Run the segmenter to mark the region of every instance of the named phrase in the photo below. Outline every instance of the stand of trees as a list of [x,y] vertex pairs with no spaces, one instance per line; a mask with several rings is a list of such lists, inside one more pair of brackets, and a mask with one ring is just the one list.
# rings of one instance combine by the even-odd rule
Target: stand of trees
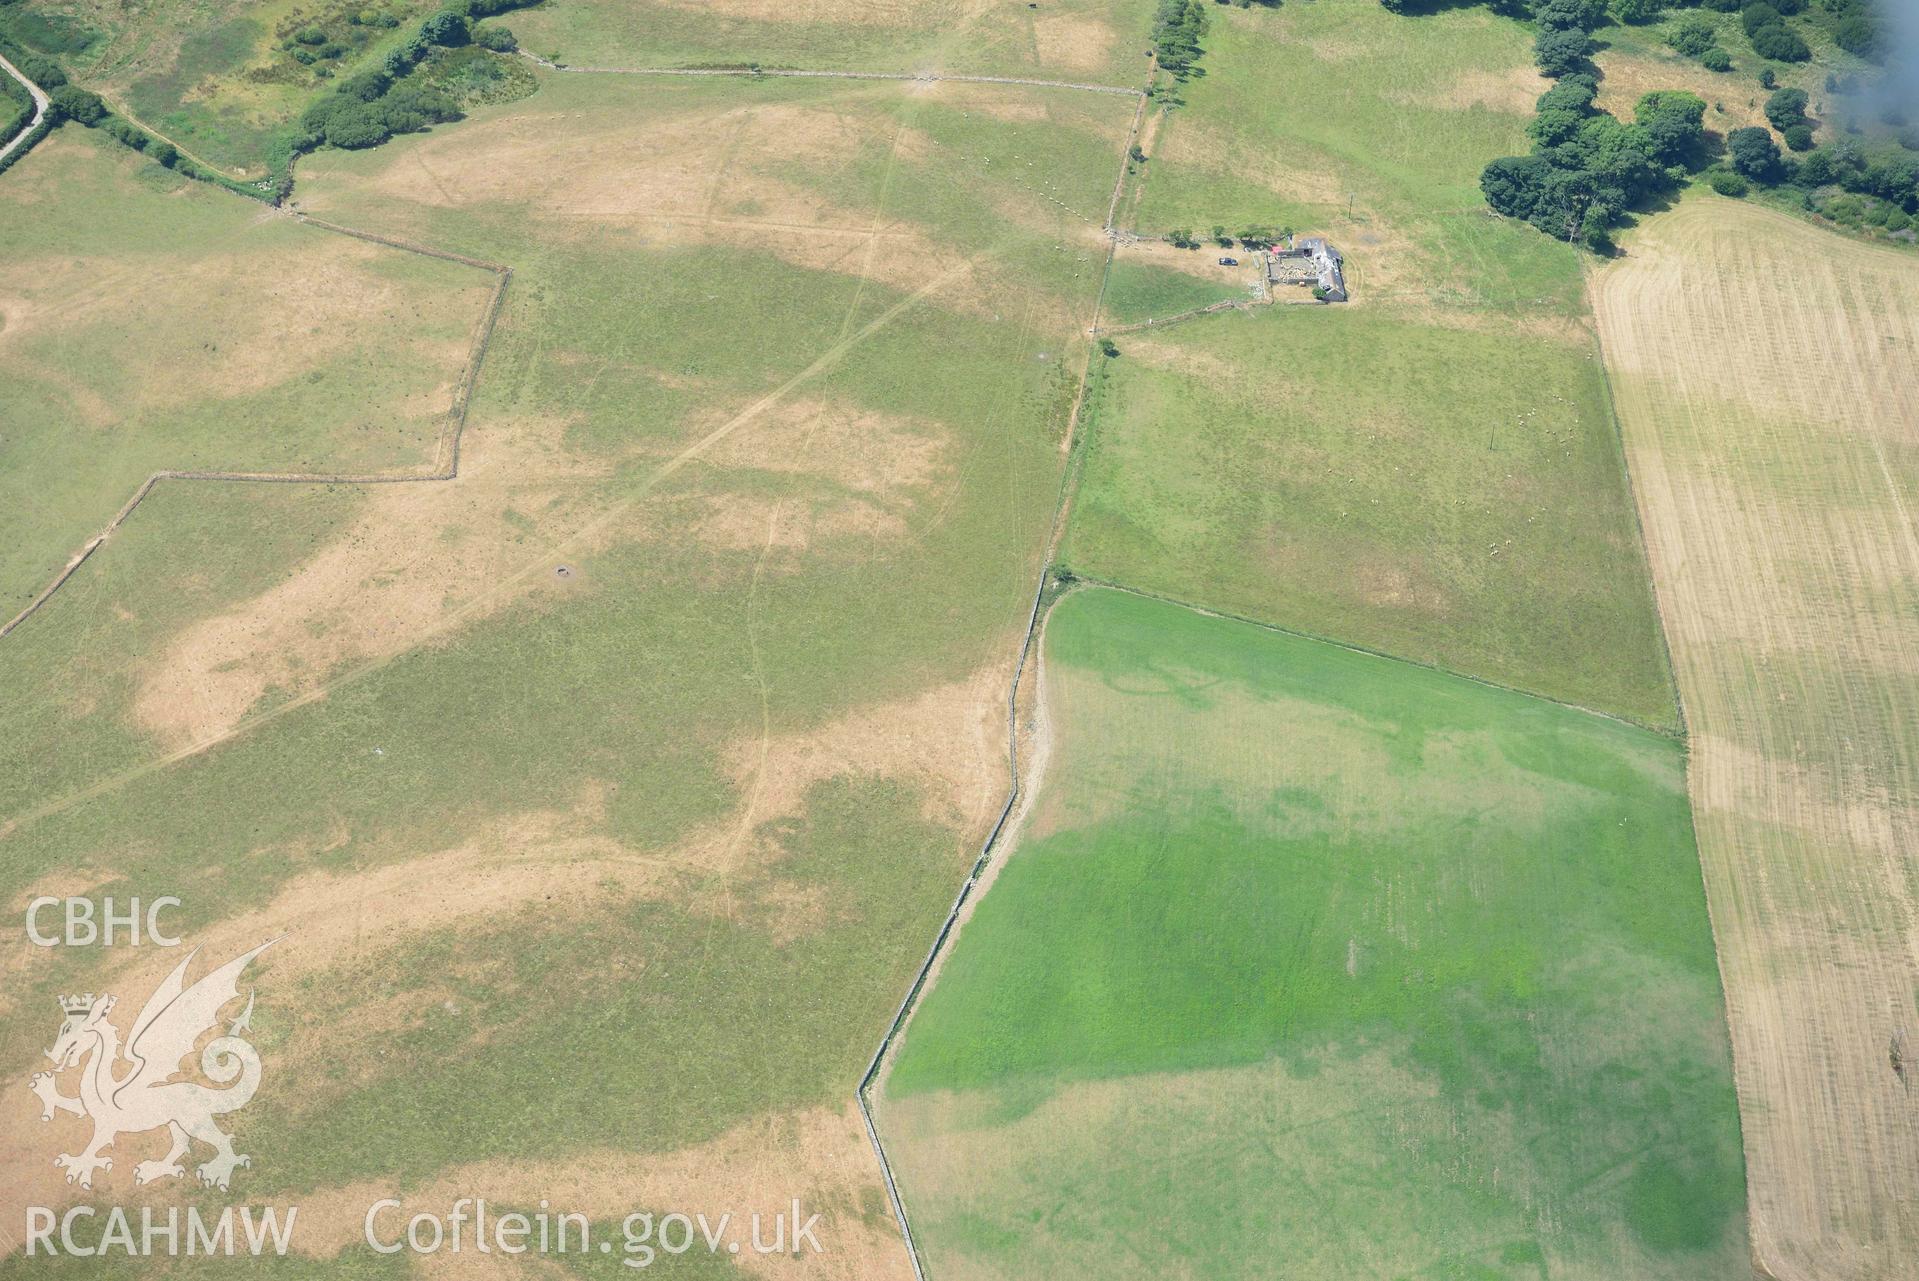
[[1919,214],[1919,154],[1886,148],[1875,151],[1848,139],[1820,146],[1796,160],[1782,155],[1769,130],[1756,126],[1732,131],[1727,140],[1730,166],[1738,173],[1760,185],[1798,188],[1808,195],[1820,188],[1836,186],[1849,193],[1880,199],[1910,217]]
[[[1543,31],[1591,30],[1604,20],[1566,21],[1567,16],[1584,7],[1610,8],[1612,18],[1622,23],[1638,25],[1655,21],[1670,9],[1701,7],[1718,12],[1740,14],[1742,27],[1756,54],[1775,61],[1805,61],[1812,55],[1805,39],[1785,19],[1808,12],[1808,0],[1608,0],[1514,0],[1480,0],[1493,12],[1541,22],[1541,64],[1572,68],[1574,40],[1562,34],[1547,40]],[[1858,56],[1876,59],[1886,52],[1876,3],[1910,4],[1913,0],[1816,0],[1822,21],[1839,47]],[[1672,46],[1685,56],[1698,58],[1713,71],[1729,70],[1732,60],[1717,43],[1715,28],[1708,21],[1683,24],[1671,34]],[[1456,6],[1461,0],[1380,0],[1393,13],[1418,14]]]
[[[471,43],[502,53],[518,46],[505,27],[475,27],[475,21],[531,3],[536,0],[453,0],[424,19],[411,39],[388,55],[382,66],[350,77],[304,112],[291,134],[280,140],[268,166],[281,177],[263,184],[239,183],[202,169],[166,142],[116,114],[97,95],[70,84],[62,68],[50,59],[18,47],[0,34],[0,51],[48,93],[53,106],[39,131],[40,136],[66,118],[93,127],[185,176],[214,182],[254,198],[278,200],[291,188],[291,159],[321,145],[355,148],[377,145],[400,133],[414,132],[461,116],[457,104],[444,92],[406,80],[436,47],[457,47]],[[1,170],[30,148],[37,136],[0,163]]]
[[[1663,90],[1642,96],[1629,125],[1596,108],[1597,74],[1589,62],[1594,29],[1611,19],[1648,22],[1666,7],[1699,7],[1736,14],[1755,51],[1771,60],[1804,60],[1811,52],[1786,19],[1807,12],[1808,0],[1483,0],[1493,11],[1536,21],[1535,56],[1541,71],[1559,82],[1539,98],[1529,130],[1534,146],[1530,154],[1496,159],[1482,173],[1481,188],[1494,211],[1526,220],[1549,234],[1599,249],[1608,248],[1611,228],[1646,198],[1682,186],[1705,165],[1703,100],[1690,93]],[[1783,154],[1771,131],[1760,126],[1734,130],[1727,138],[1727,163],[1708,176],[1715,190],[1742,195],[1751,185],[1798,184],[1810,206],[1816,188],[1834,186],[1890,204],[1901,227],[1919,215],[1919,157],[1881,153],[1874,160],[1856,144],[1816,146],[1804,91],[1781,88],[1766,101],[1766,116],[1797,158]],[[1814,0],[1841,47],[1870,56],[1882,51],[1873,0]],[[1731,66],[1709,17],[1696,15],[1676,23],[1667,37],[1674,50],[1721,71]],[[1393,13],[1418,13],[1451,6],[1459,0],[1380,0]]]
[[1577,73],[1564,77],[1539,100],[1539,108],[1530,128],[1536,146],[1530,155],[1497,159],[1484,170],[1480,184],[1490,206],[1497,212],[1522,219],[1556,237],[1604,249],[1610,242],[1609,231],[1629,209],[1650,195],[1681,185],[1701,160],[1705,103],[1690,92],[1662,91],[1646,94],[1637,105],[1632,125],[1592,106],[1598,89],[1592,75]]
[[1597,77],[1588,60],[1592,30],[1608,19],[1604,0],[1536,0],[1531,11],[1539,26],[1534,52],[1541,71],[1559,81],[1538,99],[1529,132],[1535,145],[1530,155],[1496,159],[1482,172],[1481,187],[1492,209],[1525,220],[1549,234],[1600,249],[1610,244],[1610,230],[1628,210],[1650,195],[1682,184],[1701,159],[1705,103],[1692,93],[1651,92],[1640,99],[1630,125],[1596,108]]
[[[1811,49],[1802,37],[1785,24],[1784,15],[1777,6],[1778,0],[1762,0],[1762,2],[1750,4],[1741,10],[1741,24],[1755,52],[1761,56],[1775,61],[1796,62],[1810,60]],[[1787,7],[1796,11],[1804,5],[1793,0],[1786,0]]]
[[1176,79],[1181,82],[1194,74],[1203,51],[1200,42],[1208,25],[1207,0],[1160,0],[1155,16],[1153,32],[1156,63]]
[[0,72],[0,146],[10,141],[32,120],[34,112],[33,101],[25,86],[9,75]]
[[421,131],[431,125],[461,118],[458,104],[444,92],[408,81],[408,77],[437,47],[456,48],[472,43],[504,52],[516,46],[510,31],[499,27],[474,27],[475,20],[516,8],[529,0],[456,0],[425,18],[412,38],[389,53],[381,67],[347,78],[334,92],[314,103],[302,114],[293,143],[294,152],[310,150],[324,144],[349,150],[376,146],[399,134]]

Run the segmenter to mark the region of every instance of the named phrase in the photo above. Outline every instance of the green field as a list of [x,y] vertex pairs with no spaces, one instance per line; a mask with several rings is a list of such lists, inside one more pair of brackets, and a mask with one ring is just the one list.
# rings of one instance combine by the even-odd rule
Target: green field
[[1276,307],[1195,320],[1161,333],[1121,336],[1122,355],[1104,370],[1083,478],[1062,558],[1078,572],[1429,663],[1665,726],[1675,718],[1599,366],[1588,349],[1421,323],[1384,306]]
[[1180,1275],[1227,1277],[1732,1277],[1748,1275],[1740,1146],[1724,1017],[1677,746],[1660,736],[1518,694],[1107,589],[1067,596],[1046,621],[1043,681],[1052,755],[1026,827],[917,1010],[882,1091],[882,1128],[932,1274],[944,1277]]
[[1309,5],[1214,11],[1200,76],[1187,84],[1152,149],[1134,219],[1142,230],[1269,225],[1328,233],[1350,256],[1349,281],[1375,303],[1389,298],[1452,311],[1514,315],[1578,314],[1582,307],[1576,257],[1534,232],[1487,216],[1477,181],[1486,160],[1526,150],[1525,126],[1546,83],[1532,71],[1530,38],[1522,26],[1475,7],[1413,19],[1394,15],[1373,0],[1319,0]]
[[[1061,558],[1079,573],[1386,652],[1670,729],[1678,713],[1574,250],[1484,212],[1476,179],[1486,160],[1524,148],[1524,126],[1539,87],[1523,29],[1476,9],[1403,19],[1370,0],[1331,0],[1273,11],[1216,9],[1203,67],[1159,132],[1133,203],[1142,230],[1258,225],[1324,233],[1345,253],[1353,303],[1328,308],[1279,307],[1201,319],[1161,333],[1128,335],[1104,370],[1090,422],[1086,471]],[[1121,318],[1143,310],[1116,269]]]
[[1247,292],[1180,271],[1128,259],[1122,255],[1114,257],[1101,307],[1102,325],[1125,325],[1175,316],[1224,301],[1247,299]]
[[10,170],[0,190],[0,454],[0,621],[13,616],[155,471],[163,469],[335,473],[428,472],[495,280],[483,270],[329,234],[172,174],[93,132],[63,128]]
[[[513,264],[516,273],[473,405],[458,483],[365,489],[161,490],[7,646],[10,753],[0,772],[0,881],[9,900],[53,881],[183,898],[182,926],[214,954],[261,930],[288,932],[259,979],[265,1087],[241,1120],[248,1197],[323,1196],[358,1178],[422,1180],[479,1162],[478,1185],[550,1162],[661,1161],[739,1133],[751,1160],[704,1163],[682,1197],[782,1190],[822,1202],[840,1276],[878,1276],[905,1264],[848,1097],[1005,786],[1001,753],[979,727],[1002,702],[1056,495],[1100,264],[1096,235],[1133,111],[1126,98],[1021,88],[549,77],[535,97],[369,153],[318,156],[302,174],[302,206],[343,222]],[[0,1045],[19,1066],[45,1048],[53,994],[116,982],[97,953],[32,954],[0,1019]],[[776,1146],[786,1121],[848,1136],[846,1149]],[[21,1108],[22,1170],[38,1180],[47,1139]],[[628,1182],[607,1176],[598,1210],[630,1209]]]

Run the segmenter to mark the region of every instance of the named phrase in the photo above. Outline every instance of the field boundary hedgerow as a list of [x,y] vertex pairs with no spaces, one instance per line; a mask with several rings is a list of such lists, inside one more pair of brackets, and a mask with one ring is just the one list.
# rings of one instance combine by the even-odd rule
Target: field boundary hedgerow
[[1100,335],[1123,335],[1157,329],[1163,329],[1182,322],[1230,310],[1248,310],[1260,304],[1240,299],[1230,299],[1166,316],[1150,318],[1146,320],[1108,327],[1098,328],[1095,332]]

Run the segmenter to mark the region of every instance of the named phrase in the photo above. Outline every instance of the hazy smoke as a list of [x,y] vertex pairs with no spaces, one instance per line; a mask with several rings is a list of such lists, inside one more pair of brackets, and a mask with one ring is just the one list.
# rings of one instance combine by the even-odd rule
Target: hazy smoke
[[1883,90],[1887,105],[1902,111],[1919,123],[1919,0],[1881,0],[1879,7],[1884,38],[1891,42],[1886,63],[1886,77]]

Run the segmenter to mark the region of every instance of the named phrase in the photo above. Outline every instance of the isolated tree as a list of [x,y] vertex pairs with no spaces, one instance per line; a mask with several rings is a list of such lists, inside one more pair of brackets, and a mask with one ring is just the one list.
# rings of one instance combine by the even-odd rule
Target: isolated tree
[[1811,49],[1798,34],[1781,23],[1761,28],[1752,34],[1751,40],[1755,52],[1761,56],[1775,61],[1798,62],[1810,60]]
[[1796,125],[1804,125],[1807,119],[1805,111],[1810,98],[1805,91],[1794,88],[1781,88],[1768,97],[1763,113],[1774,128],[1783,131]]
[[1701,64],[1708,70],[1717,73],[1722,73],[1730,71],[1733,65],[1729,54],[1722,48],[1714,47],[1706,50],[1700,57]]
[[470,19],[463,15],[449,10],[442,10],[429,17],[420,27],[420,34],[429,44],[450,47],[456,47],[469,43],[471,36]]
[[1740,10],[1740,20],[1743,29],[1749,38],[1763,28],[1780,25],[1783,19],[1778,9],[1764,0],[1749,4]]
[[1761,183],[1770,183],[1777,177],[1781,166],[1781,154],[1769,131],[1763,127],[1751,126],[1734,130],[1727,137],[1727,145],[1731,166],[1740,175]]
[[1811,150],[1815,144],[1813,130],[1809,124],[1801,123],[1782,129],[1782,136],[1788,147],[1794,152],[1805,152]]

